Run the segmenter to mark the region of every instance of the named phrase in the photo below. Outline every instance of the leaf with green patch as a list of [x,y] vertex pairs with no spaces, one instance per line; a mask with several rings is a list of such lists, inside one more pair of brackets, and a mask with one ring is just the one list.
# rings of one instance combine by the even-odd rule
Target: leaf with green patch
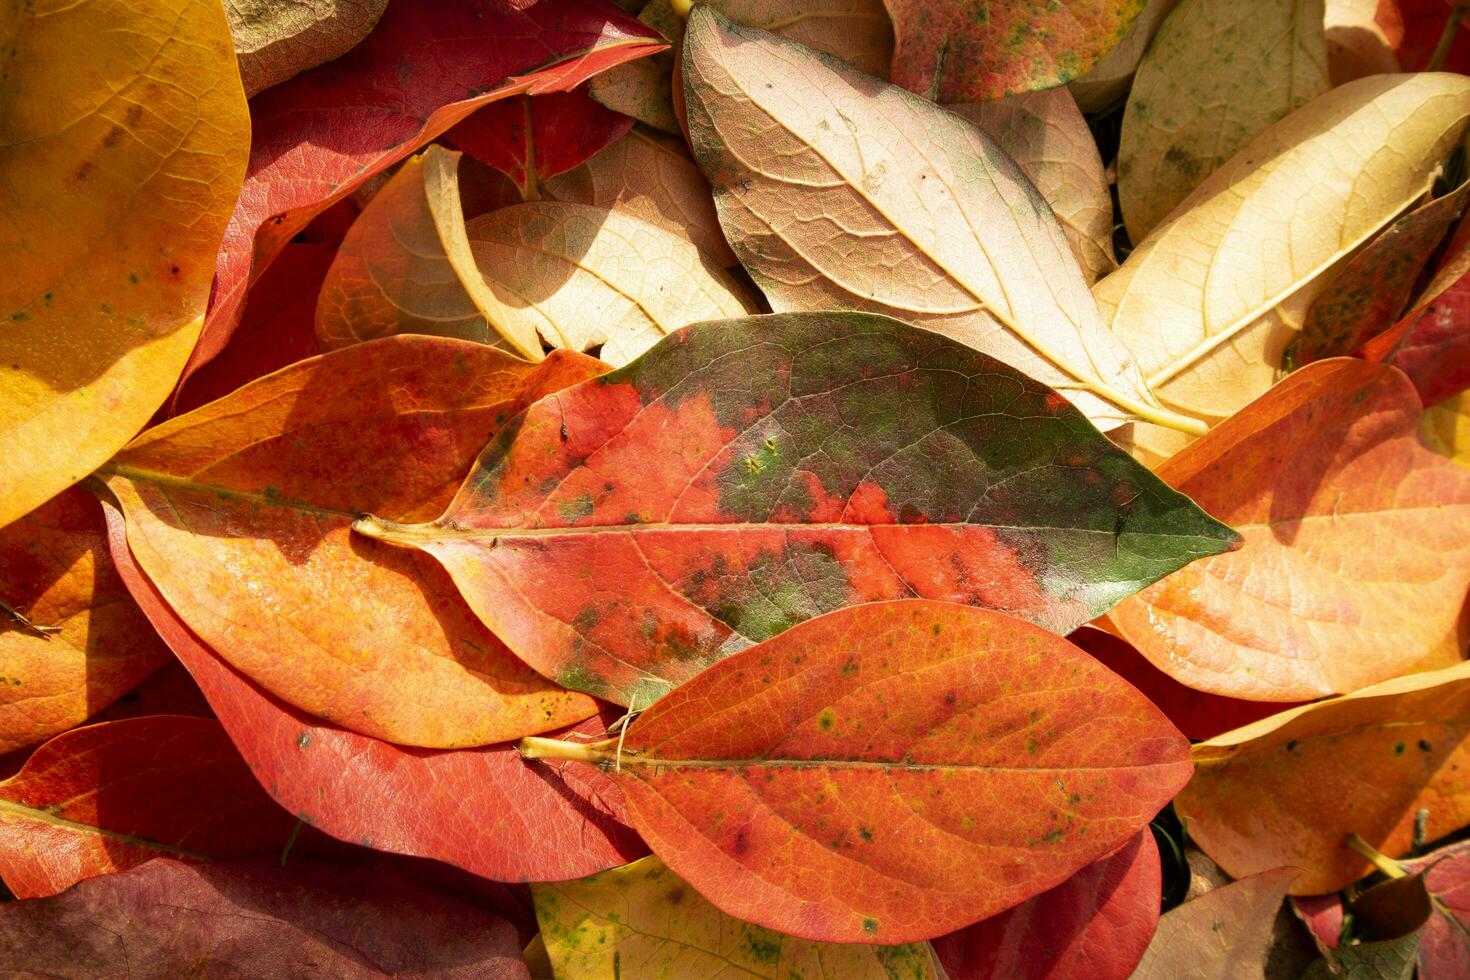
[[820,613],[858,603],[917,596],[999,609],[1064,634],[1189,561],[1230,549],[1237,537],[1107,441],[1055,391],[962,344],[886,317],[855,313],[812,313],[713,321],[683,328],[619,371],[546,397],[509,422],[483,452],[448,511],[426,525],[364,518],[354,528],[371,537],[422,549],[442,561],[479,617],[524,661],[561,685],[642,707],[714,661]]
[[892,946],[824,943],[797,938],[729,916],[699,894],[653,856],[579,880],[532,885],[538,921],[554,975],[587,980],[616,980],[636,967],[639,980],[675,980],[716,975],[723,970],[737,970],[741,975],[779,980],[795,977],[836,980],[935,980],[938,976],[928,944]]
[[525,756],[600,764],[622,788],[629,818],[656,855],[725,913],[803,938],[839,942],[906,943],[948,933],[1052,888],[1136,835],[1190,777],[1187,741],[1143,695],[1065,640],[1012,617],[951,603],[909,600],[849,608],[811,621],[716,665],[646,709],[619,737],[592,744],[529,738],[520,743]]

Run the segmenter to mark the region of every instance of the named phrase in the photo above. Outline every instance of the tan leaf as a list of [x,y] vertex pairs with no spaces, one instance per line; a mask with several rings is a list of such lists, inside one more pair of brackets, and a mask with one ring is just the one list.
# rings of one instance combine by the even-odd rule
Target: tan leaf
[[1089,283],[1116,268],[1112,245],[1113,213],[1111,196],[1097,145],[1069,90],[1060,87],[1021,94],[989,102],[951,105],[947,108],[978,126],[1013,158],[1051,206]]
[[252,96],[307,69],[334,59],[349,51],[373,29],[387,4],[387,0],[226,0],[225,8],[246,94]]
[[1161,26],[1139,66],[1124,114],[1118,160],[1118,189],[1121,208],[1131,240],[1138,244],[1203,180],[1257,134],[1329,88],[1323,25],[1323,0],[1269,0],[1245,4],[1222,4],[1212,0],[1183,0]]
[[1157,930],[1131,980],[1267,980],[1268,962],[1274,924],[1292,881],[1300,875],[1296,868],[1275,868],[1214,889],[1162,915]]
[[[1282,351],[1295,334],[1309,304],[1326,284],[1326,274],[1425,193],[1440,162],[1463,136],[1470,113],[1470,79],[1445,72],[1401,76],[1372,76],[1334,89],[1263,132],[1194,191],[1171,220],[1142,243],[1116,272],[1099,282],[1094,292],[1114,331],[1136,357],[1157,397],[1168,407],[1214,425],[1266,390],[1276,379]],[[1132,435],[1136,453],[1148,461],[1166,457],[1188,441],[1184,434],[1139,424]]]
[[1178,0],[1149,0],[1123,40],[1089,71],[1068,83],[1068,87],[1083,112],[1098,113],[1110,108],[1127,94],[1140,60],[1159,26],[1177,4]]
[[1335,86],[1373,74],[1395,73],[1402,70],[1395,52],[1404,39],[1404,22],[1395,0],[1325,0],[1325,35],[1331,83]]
[[[324,351],[383,336],[410,333],[452,337],[506,347],[527,358],[540,361],[543,352],[533,330],[516,331],[519,320],[500,314],[500,305],[479,274],[470,251],[461,204],[459,178],[460,153],[432,145],[421,155],[409,159],[374,197],[349,230],[323,284],[317,305],[316,332]],[[509,324],[503,334],[493,325]]]
[[1105,327],[1055,215],[1008,155],[975,127],[923,99],[765,32],[737,26],[701,5],[690,16],[683,70],[692,146],[713,187],[725,236],[777,311],[854,309],[887,314],[933,329],[1000,359],[1066,394],[1099,428],[1111,428],[1139,416],[1168,421],[1153,401],[1127,352]]
[[723,237],[704,175],[686,153],[682,142],[649,130],[636,128],[625,137],[593,156],[586,163],[543,182],[542,193],[550,199],[621,210],[688,240],[723,267],[738,264]]
[[694,321],[740,317],[756,310],[735,280],[688,241],[627,213],[588,205],[546,201],[511,206],[477,218],[469,224],[469,238],[475,261],[502,309],[503,328],[518,335],[538,332],[550,346],[586,350],[602,344],[600,358],[616,367],[625,364],[670,331]]
[[1470,823],[1470,790],[1463,773],[1470,761],[1470,663],[1393,679],[1348,695],[1298,707],[1194,746],[1195,776],[1174,802],[1180,817],[1188,822],[1191,838],[1229,873],[1238,877],[1287,863],[1306,870],[1291,892],[1310,896],[1340,889],[1371,871],[1369,862],[1345,844],[1353,832],[1387,855],[1403,854],[1411,845],[1417,810],[1428,809],[1426,836],[1431,840]]
[[[741,25],[763,29],[837,58],[870,75],[887,79],[894,46],[892,23],[882,0],[704,0],[705,4]],[[684,21],[667,0],[650,0],[638,19],[670,39],[672,51],[611,68],[589,80],[589,91],[598,102],[664,131],[683,136],[672,102],[672,70],[682,45]]]

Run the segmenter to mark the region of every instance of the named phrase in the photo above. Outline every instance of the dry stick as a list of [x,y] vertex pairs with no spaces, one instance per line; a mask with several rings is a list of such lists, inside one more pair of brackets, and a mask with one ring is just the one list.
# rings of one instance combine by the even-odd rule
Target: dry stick
[[23,629],[43,638],[49,638],[50,635],[61,631],[61,626],[36,624],[26,616],[4,601],[0,599],[0,612],[7,614]]

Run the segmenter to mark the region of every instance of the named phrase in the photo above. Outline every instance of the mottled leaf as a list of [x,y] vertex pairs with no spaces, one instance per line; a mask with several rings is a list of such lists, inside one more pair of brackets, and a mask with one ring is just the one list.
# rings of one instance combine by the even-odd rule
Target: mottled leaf
[[[1143,242],[1094,292],[1115,333],[1132,351],[1157,396],[1168,406],[1213,425],[1242,408],[1276,381],[1284,349],[1295,334],[1312,301],[1331,280],[1330,270],[1422,196],[1442,159],[1461,140],[1470,117],[1470,78],[1437,73],[1407,76],[1372,76],[1332,90],[1260,134],[1199,186],[1180,207],[1180,215]],[[1131,437],[1140,454],[1151,461],[1167,457],[1189,441],[1183,433],[1139,423]]]
[[1449,228],[1463,213],[1470,182],[1454,191],[1422,205],[1399,219],[1348,262],[1311,306],[1301,331],[1286,350],[1286,365],[1293,368],[1323,358],[1350,355],[1391,325],[1405,312],[1421,275],[1440,246]]
[[1345,844],[1353,832],[1389,855],[1405,852],[1412,838],[1416,811],[1428,808],[1427,835],[1430,840],[1470,823],[1470,798],[1462,772],[1470,763],[1470,663],[1399,678],[1341,697],[1298,707],[1195,746],[1196,775],[1174,803],[1181,818],[1188,821],[1191,837],[1231,875],[1241,876],[1286,863],[1306,869],[1292,892],[1309,895],[1336,890],[1370,873],[1369,862]]
[[476,612],[525,662],[567,687],[640,707],[723,656],[822,612],[861,602],[921,595],[999,609],[1065,634],[1141,587],[1196,558],[1232,547],[1235,537],[1114,447],[1059,395],[990,358],[931,332],[867,313],[783,314],[701,324],[680,330],[625,368],[535,404],[486,447],[452,505],[433,523],[410,525],[370,518],[355,525],[363,534],[425,550],[443,562]]
[[983,103],[949,105],[948,109],[975,124],[1011,156],[1052,208],[1089,284],[1116,268],[1112,245],[1113,209],[1109,186],[1096,143],[1075,101],[1065,88],[1055,88]]
[[1069,82],[1068,87],[1082,111],[1090,114],[1099,113],[1112,108],[1127,95],[1140,60],[1161,23],[1175,7],[1179,0],[1147,0],[1142,11],[1132,23],[1121,41],[1109,51],[1089,70]]
[[[741,25],[767,30],[816,51],[832,55],[868,75],[887,79],[893,52],[893,30],[882,0],[703,0],[705,4]],[[683,41],[684,15],[675,11],[669,0],[648,0],[638,19],[669,40],[673,50],[613,68],[589,80],[590,95],[601,103],[666,132],[682,136],[682,127],[674,106],[673,71]]]
[[556,975],[591,980],[612,980],[635,973],[642,980],[680,980],[738,970],[740,975],[778,980],[800,977],[815,980],[891,980],[898,977],[931,980],[938,977],[928,944],[881,946],[816,942],[789,936],[727,915],[674,874],[657,857],[651,857],[580,880],[533,885],[538,919],[546,952]]
[[1144,8],[1146,0],[1072,0],[1062,3],[1034,0],[1002,4],[976,0],[884,0],[894,23],[895,45],[892,73],[894,83],[942,102],[980,102],[1020,92],[1055,87],[1085,73],[1126,37],[1129,29]]
[[614,366],[625,365],[671,331],[692,322],[741,316],[756,311],[754,302],[730,274],[684,239],[626,212],[588,205],[546,201],[504,208],[472,220],[468,230],[474,260],[497,304],[497,316],[506,334],[538,336],[551,346],[581,351],[596,350],[601,359]]
[[1406,868],[1421,873],[1424,886],[1432,898],[1432,914],[1425,926],[1418,952],[1419,973],[1423,980],[1449,980],[1470,975],[1470,842],[1463,841],[1431,852],[1421,857],[1403,862]]
[[1158,923],[1161,876],[1159,853],[1151,832],[1146,828],[1115,852],[1082,869],[1061,884],[1009,910],[932,942],[950,980],[989,980],[1002,977],[1017,980],[1095,980],[1099,977],[1125,977],[1136,967]]
[[106,554],[101,513],[90,493],[71,487],[36,510],[0,530],[0,658],[0,755],[38,743],[76,726],[121,697],[169,659],[169,653],[129,595]]
[[408,336],[363,343],[299,363],[146,432],[104,468],[104,479],[127,513],[127,536],[139,563],[183,621],[226,660],[291,704],[343,727],[404,744],[446,747],[485,744],[565,725],[594,713],[592,700],[550,685],[516,659],[458,598],[444,571],[426,559],[349,536],[355,515],[374,510],[426,518],[441,509],[484,441],[525,403],[603,369],[592,360],[564,354],[536,366],[466,341]]
[[448,142],[482,163],[501,171],[515,183],[523,200],[532,201],[540,198],[540,187],[547,178],[574,168],[603,148],[627,135],[635,120],[604,107],[590,98],[584,88],[568,92],[535,96],[521,96],[493,103],[476,112],[445,134]]
[[653,704],[618,737],[590,745],[532,738],[520,743],[528,757],[575,759],[603,766],[623,788],[630,820],[666,864],[722,910],[736,917],[804,938],[841,942],[906,943],[950,932],[1055,886],[1134,836],[1189,778],[1186,741],[1138,692],[1064,640],[1012,617],[950,603],[910,600],[849,608],[813,620],[717,664]]
[[[1432,283],[1426,296],[1415,302],[1417,307],[1395,325],[1367,342],[1360,354],[1370,360],[1394,365],[1409,376],[1425,404],[1432,405],[1470,387],[1470,270],[1441,289]],[[1455,270],[1470,256],[1470,244],[1465,244],[1466,256],[1456,256]]]
[[1457,660],[1464,648],[1458,622],[1470,583],[1470,475],[1425,448],[1416,437],[1422,408],[1406,377],[1391,368],[1345,358],[1316,362],[1292,376],[1158,469],[1159,476],[1239,531],[1246,542],[1239,551],[1198,562],[1122,603],[1109,615],[1115,628],[1158,668],[1195,689],[1252,700],[1299,701],[1354,690],[1401,674],[1427,659],[1440,664]]
[[389,976],[414,976],[450,980],[524,980],[528,975],[520,960],[516,932],[508,922],[478,906],[427,889],[382,861],[357,865],[292,859],[285,868],[263,861],[196,865],[163,858],[124,873],[84,882],[64,894],[44,900],[0,905],[0,961],[12,975],[91,980],[101,977],[166,978],[209,976],[367,980]]
[[222,858],[278,853],[291,835],[296,819],[275,805],[256,782],[217,720],[164,714],[92,725],[61,734],[35,750],[18,773],[0,784],[0,877],[17,897],[30,898],[56,894],[83,879],[130,868],[163,854],[195,859]]
[[141,429],[173,388],[198,337],[210,290],[211,262],[238,192],[250,141],[249,118],[219,0],[162,0],[147,4],[116,0],[81,3],[40,0],[7,5],[0,28],[6,50],[0,86],[0,268],[0,446],[0,527],[10,523],[84,477]]
[[254,100],[250,110],[254,136],[245,183],[217,260],[215,287],[207,322],[186,374],[220,353],[238,323],[247,290],[284,246],[316,216],[480,107],[498,99],[571,90],[599,70],[661,50],[664,45],[646,29],[603,0],[561,0],[526,5],[490,0],[418,0],[391,4],[367,39],[342,57],[267,90]]
[[712,185],[725,237],[777,312],[855,309],[887,314],[928,327],[983,351],[1064,392],[1099,428],[1112,428],[1139,415],[1166,422],[1127,353],[1105,327],[1053,211],[1010,157],[982,132],[924,99],[877,81],[765,32],[735,26],[710,10],[695,7],[684,47],[684,75],[691,144]]
[[593,156],[586,164],[547,180],[544,189],[546,198],[624,211],[690,241],[704,254],[726,268],[738,263],[725,241],[712,203],[710,188],[701,171],[689,157],[682,142],[637,127],[624,138]]
[[1298,872],[1292,868],[1278,868],[1247,877],[1208,892],[1162,915],[1156,932],[1132,979],[1139,980],[1266,980],[1267,954],[1273,938],[1273,925],[1284,898]]
[[[121,575],[153,623],[194,676],[259,783],[284,807],[326,834],[367,847],[443,861],[484,877],[503,881],[556,880],[594,873],[648,853],[636,834],[625,825],[618,789],[600,774],[581,766],[555,770],[524,763],[511,744],[442,751],[401,747],[324,722],[280,700],[218,657],[182,622],[132,560],[119,510],[106,502],[110,547]],[[561,734],[565,737],[598,737],[616,717],[610,709]]]
[[1182,0],[1161,25],[1137,69],[1124,114],[1117,167],[1120,206],[1132,242],[1141,243],[1204,179],[1267,127],[1329,89],[1323,0],[1270,0],[1247,4],[1223,4],[1210,0]]
[[299,73],[345,54],[371,32],[387,5],[387,0],[227,0],[224,4],[246,94],[252,96]]

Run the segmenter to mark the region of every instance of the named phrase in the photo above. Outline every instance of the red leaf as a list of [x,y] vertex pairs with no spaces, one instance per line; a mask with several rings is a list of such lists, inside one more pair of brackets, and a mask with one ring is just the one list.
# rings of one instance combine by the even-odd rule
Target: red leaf
[[1101,629],[1086,627],[1069,635],[1068,639],[1089,653],[1134,686],[1167,715],[1172,722],[1189,738],[1197,740],[1207,739],[1292,707],[1301,702],[1281,703],[1242,700],[1196,690],[1178,682],[1152,664],[1128,642]]
[[245,181],[219,253],[210,313],[184,375],[185,379],[224,348],[241,315],[247,287],[310,220],[373,175],[405,157],[485,104],[510,96],[571,90],[600,70],[665,49],[661,38],[604,0],[550,0],[513,4],[500,0],[421,0],[391,4],[368,38],[345,56],[261,93],[251,104],[253,144]]
[[1158,920],[1161,873],[1159,854],[1150,832],[1146,828],[1115,852],[1091,864],[1061,884],[1005,912],[933,941],[934,950],[952,980],[984,980],[1003,978],[1061,980],[1074,977],[1080,980],[1129,976],[1148,944]]
[[354,865],[293,860],[284,870],[270,861],[196,865],[162,858],[125,873],[89,881],[50,899],[0,905],[0,959],[9,975],[60,977],[318,977],[351,980],[397,976],[521,980],[530,976],[521,958],[516,930],[500,917],[465,901],[425,889],[384,862]]
[[1368,360],[1392,364],[1410,377],[1425,406],[1436,404],[1470,386],[1470,275],[1466,275],[1439,294],[1431,301],[1364,345],[1360,355]]
[[479,110],[448,132],[445,141],[512,178],[526,200],[536,199],[535,189],[541,181],[574,168],[629,132],[635,120],[606,108],[591,99],[584,88],[569,92],[506,99]]
[[17,897],[28,898],[55,894],[83,879],[130,868],[163,854],[216,859],[278,853],[291,835],[296,820],[274,804],[256,782],[218,722],[212,719],[165,715],[109,722],[72,730],[37,748],[17,775],[0,784],[0,876]]
[[997,612],[930,600],[904,600],[851,607],[811,620],[717,663],[654,703],[619,737],[588,746],[526,738],[521,751],[539,758],[572,758],[604,765],[623,788],[630,819],[668,867],[728,914],[805,939],[900,944],[951,932],[1053,887],[1127,841],[1186,783],[1191,772],[1187,743],[1162,714],[1128,685],[1059,636]]
[[214,718],[213,711],[189,673],[177,660],[171,659],[166,665],[152,674],[135,689],[92,718],[90,722],[116,721],[153,715],[184,715],[208,718]]
[[[281,805],[329,835],[376,849],[437,859],[484,877],[507,881],[556,880],[591,874],[631,861],[648,852],[636,834],[622,823],[621,802],[615,786],[595,772],[574,766],[561,773],[524,763],[510,744],[444,751],[402,747],[329,724],[288,705],[224,662],[186,627],[143,574],[128,551],[122,515],[111,502],[104,502],[110,549],[122,577],[147,616],[195,678],[257,778]],[[617,715],[609,711],[567,731],[583,735],[600,734]]]
[[266,374],[320,353],[313,327],[318,293],[337,250],[335,245],[317,242],[298,242],[287,245],[250,291],[243,315],[224,353],[195,372],[186,382],[170,410],[179,415],[219,398]]
[[1463,841],[1402,864],[1412,871],[1423,871],[1425,887],[1433,899],[1433,910],[1422,938],[1419,950],[1419,976],[1426,980],[1470,977],[1470,841]]
[[1335,948],[1339,945],[1344,919],[1344,908],[1339,892],[1325,895],[1292,897],[1290,901],[1294,912],[1312,934],[1320,948]]

